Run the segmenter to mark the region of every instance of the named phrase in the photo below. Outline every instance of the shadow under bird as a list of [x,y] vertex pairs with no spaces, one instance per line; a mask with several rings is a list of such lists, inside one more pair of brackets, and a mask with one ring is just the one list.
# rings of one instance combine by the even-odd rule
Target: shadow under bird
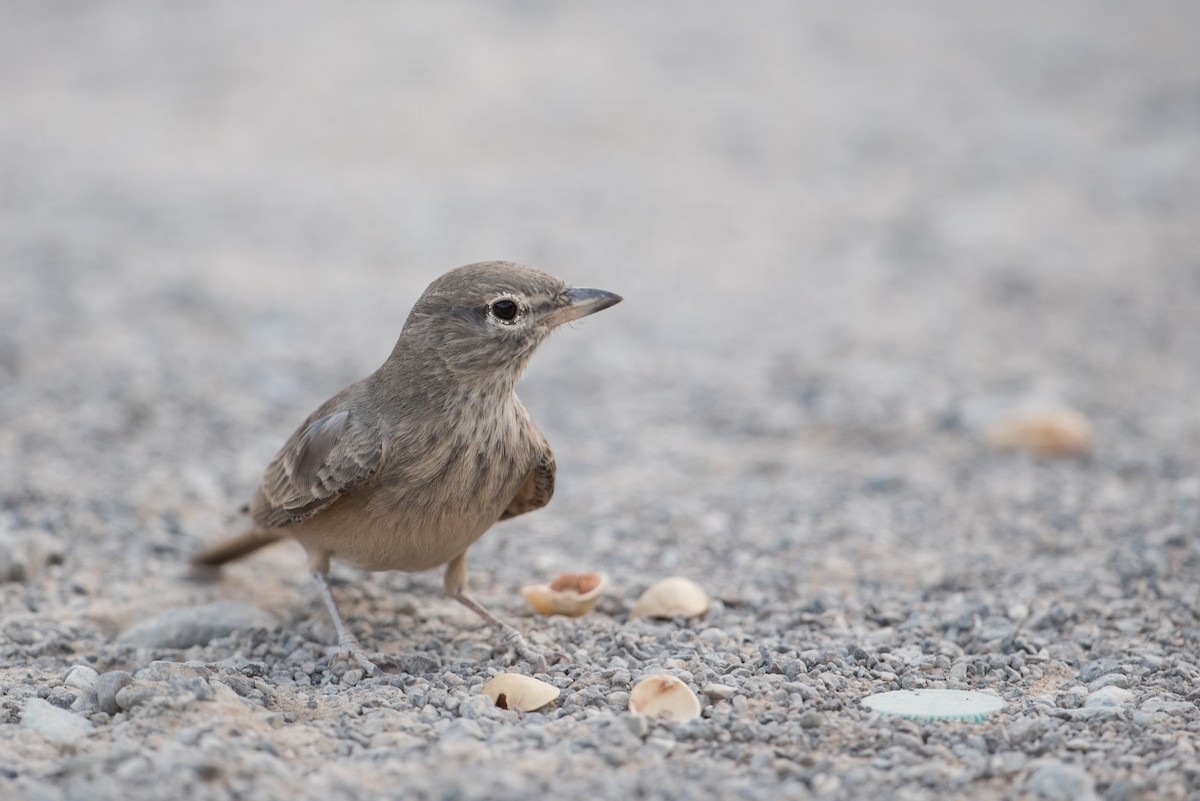
[[514,391],[534,351],[556,327],[614,305],[623,298],[604,290],[569,287],[556,277],[516,263],[492,261],[455,268],[430,284],[413,308],[389,357],[376,372],[329,398],[300,425],[267,468],[248,510],[256,528],[194,555],[192,565],[215,567],[289,536],[302,545],[343,650],[369,673],[377,669],[343,622],[329,588],[328,573],[333,558],[365,570],[422,571],[445,565],[444,585],[447,593],[482,617],[519,656],[544,671],[547,659],[512,627],[496,618],[466,592],[466,555],[470,546],[495,523],[547,505],[554,491],[555,463],[551,449]]

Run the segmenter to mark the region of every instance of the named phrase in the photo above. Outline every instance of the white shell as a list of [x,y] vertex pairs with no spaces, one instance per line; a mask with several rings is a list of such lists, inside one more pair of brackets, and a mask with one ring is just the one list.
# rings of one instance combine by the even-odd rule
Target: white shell
[[503,673],[494,677],[483,685],[482,693],[488,696],[496,705],[506,709],[528,712],[540,709],[558,698],[560,690],[545,682],[532,677],[513,673]]
[[561,574],[548,584],[534,584],[523,586],[520,591],[534,610],[543,615],[553,615],[580,616],[592,610],[608,584],[608,577],[601,573],[586,573],[582,574]]
[[1058,408],[1025,409],[1011,414],[996,421],[987,427],[984,433],[985,440],[994,447],[1015,450],[1024,450],[1043,457],[1060,457],[1079,456],[1091,450],[1094,442],[1094,431],[1089,421],[1078,411],[1064,407]]
[[919,720],[953,719],[975,721],[983,721],[992,713],[1004,708],[1004,701],[997,696],[977,691],[927,689],[923,690],[901,690],[879,693],[863,698],[861,704],[874,711]]
[[709,609],[709,598],[705,590],[692,580],[681,577],[671,577],[658,582],[646,590],[635,604],[630,613],[630,618],[650,617],[654,618],[695,617],[702,615]]
[[674,676],[667,674],[655,674],[641,680],[632,689],[629,699],[629,708],[635,713],[673,722],[682,722],[698,718],[701,712],[701,707],[697,697],[687,684]]

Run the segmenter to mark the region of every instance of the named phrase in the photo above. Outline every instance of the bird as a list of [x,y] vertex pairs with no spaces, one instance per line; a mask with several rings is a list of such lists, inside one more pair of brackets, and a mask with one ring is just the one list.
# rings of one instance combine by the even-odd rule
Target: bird
[[507,261],[487,261],[454,268],[432,282],[415,303],[388,358],[374,373],[333,395],[303,421],[267,467],[252,499],[244,509],[254,523],[250,530],[194,554],[192,567],[209,571],[280,540],[293,539],[303,547],[318,590],[336,630],[339,650],[371,675],[379,669],[342,619],[328,582],[332,560],[370,571],[423,571],[445,566],[443,584],[448,595],[473,611],[500,634],[502,644],[543,673],[547,657],[467,593],[467,550],[494,524],[544,507],[553,496],[556,474],[555,455],[514,390],[535,351],[554,329],[619,303],[623,297],[605,290],[572,287],[542,270]]

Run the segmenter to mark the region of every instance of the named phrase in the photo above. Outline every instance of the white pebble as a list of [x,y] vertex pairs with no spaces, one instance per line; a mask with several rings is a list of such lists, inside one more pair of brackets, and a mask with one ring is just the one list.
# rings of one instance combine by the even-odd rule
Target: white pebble
[[1134,700],[1134,694],[1129,690],[1110,685],[1089,694],[1083,704],[1084,707],[1117,707],[1126,705]]
[[33,731],[49,742],[61,745],[73,745],[86,738],[93,728],[91,722],[70,712],[59,708],[42,699],[31,698],[26,701],[21,720],[21,727]]
[[99,679],[99,675],[97,671],[88,666],[82,665],[74,665],[68,672],[64,681],[64,685],[81,690],[95,692],[96,686]]

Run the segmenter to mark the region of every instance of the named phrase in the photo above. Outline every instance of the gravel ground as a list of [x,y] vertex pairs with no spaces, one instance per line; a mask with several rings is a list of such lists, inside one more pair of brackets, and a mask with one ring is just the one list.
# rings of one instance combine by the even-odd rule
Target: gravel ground
[[[0,796],[19,799],[698,798],[1193,798],[1200,795],[1200,404],[1200,74],[1194,50],[1200,14],[1194,2],[824,3],[443,3],[415,5],[201,2],[5,4],[0,51]],[[571,655],[543,677],[563,691],[554,705],[525,715],[491,707],[478,688],[507,663],[477,619],[440,594],[440,576],[338,572],[335,588],[364,643],[394,658],[394,673],[369,678],[330,657],[331,629],[294,544],[265,551],[207,584],[186,579],[187,554],[239,529],[237,510],[286,434],[321,400],[382,362],[419,290],[446,268],[491,257],[516,260],[625,295],[627,302],[555,337],[536,358],[520,392],[559,456],[559,493],[547,510],[499,526],[471,550],[475,593],[534,640]],[[1033,403],[1077,408],[1095,426],[1095,448],[1082,458],[1046,459],[991,448],[980,434],[990,421]],[[1007,706],[984,723],[916,722],[878,716],[859,704],[877,690],[970,687],[1001,695]],[[565,570],[605,570],[613,587],[592,616],[536,618],[516,590]],[[628,621],[627,612],[644,587],[669,574],[698,579],[715,600],[702,620]],[[699,693],[703,717],[683,725],[655,722],[626,711],[631,684],[664,669]]]

